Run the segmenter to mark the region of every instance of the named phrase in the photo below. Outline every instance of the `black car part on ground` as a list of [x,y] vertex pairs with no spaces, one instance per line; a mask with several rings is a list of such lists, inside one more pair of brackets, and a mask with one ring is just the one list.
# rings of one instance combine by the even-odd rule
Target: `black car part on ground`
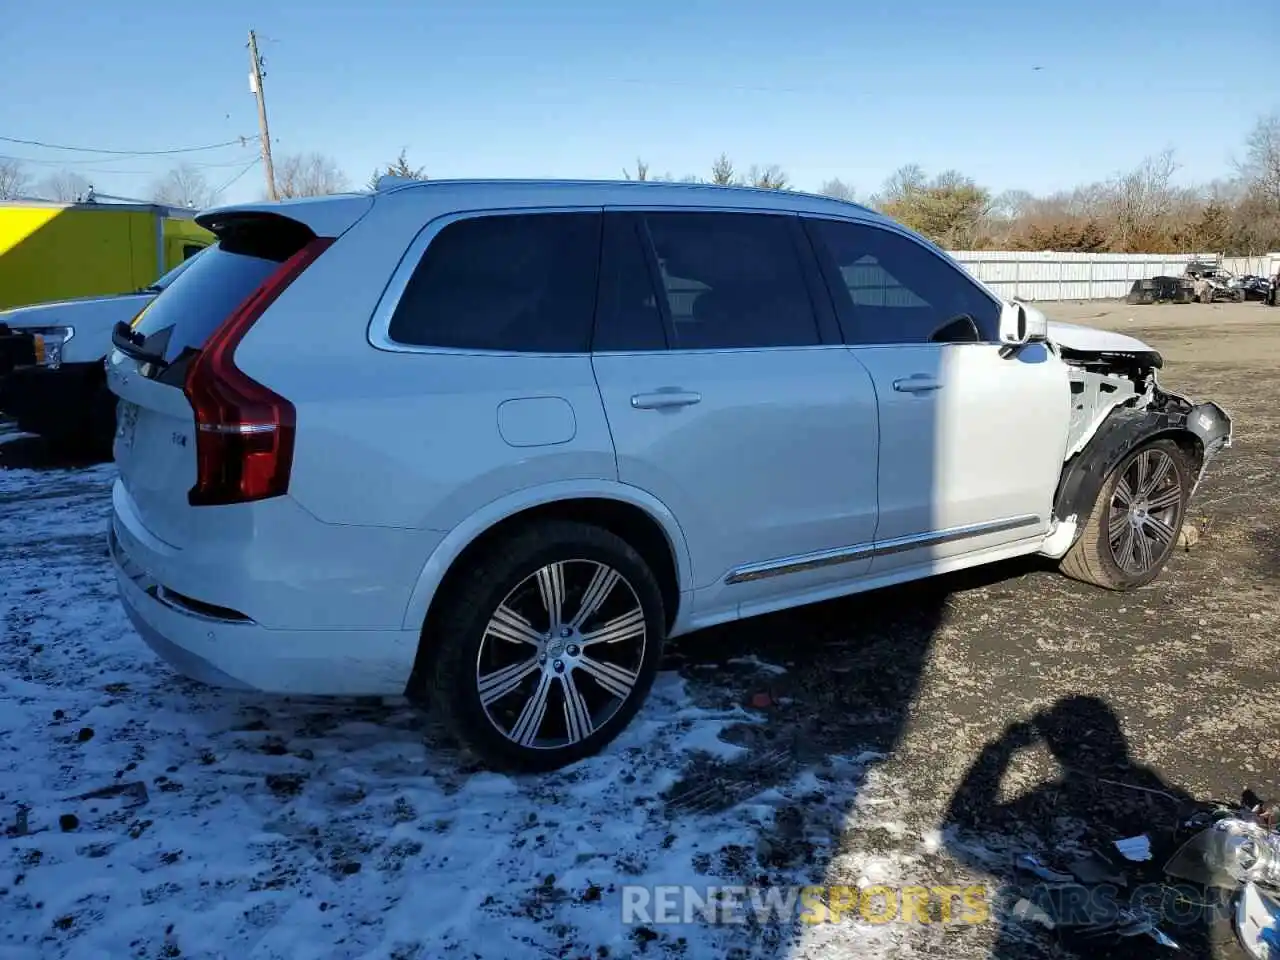
[[1147,409],[1120,407],[1113,411],[1084,448],[1066,464],[1055,497],[1054,516],[1060,520],[1088,516],[1108,476],[1130,451],[1151,440],[1164,437],[1195,446],[1195,468],[1200,471],[1227,441],[1230,435],[1231,421],[1225,412],[1212,402],[1196,405],[1156,388],[1156,401]]
[[1147,304],[1159,302],[1190,303],[1193,298],[1193,284],[1184,277],[1166,276],[1156,277],[1134,281],[1125,301],[1132,304]]

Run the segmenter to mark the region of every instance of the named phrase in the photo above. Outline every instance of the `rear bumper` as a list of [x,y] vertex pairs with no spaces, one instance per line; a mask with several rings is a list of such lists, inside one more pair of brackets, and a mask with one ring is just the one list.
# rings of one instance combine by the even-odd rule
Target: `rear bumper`
[[398,696],[404,694],[418,647],[418,632],[400,630],[272,630],[250,621],[202,614],[187,608],[125,552],[113,521],[107,537],[123,607],[140,635],[156,654],[188,678],[213,686],[281,694],[331,696]]

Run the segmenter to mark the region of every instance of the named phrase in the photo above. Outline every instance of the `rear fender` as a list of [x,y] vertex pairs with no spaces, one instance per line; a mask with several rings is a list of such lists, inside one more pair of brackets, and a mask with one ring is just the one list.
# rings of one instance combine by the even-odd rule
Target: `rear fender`
[[1066,463],[1055,497],[1054,516],[1060,521],[1090,516],[1107,476],[1135,449],[1153,440],[1167,438],[1195,448],[1198,472],[1192,494],[1198,488],[1209,463],[1220,450],[1231,444],[1232,420],[1221,407],[1211,402],[1193,405],[1181,398],[1169,396],[1163,409],[1120,408],[1113,411],[1082,450]]
[[[655,520],[665,535],[674,560],[678,589],[682,595],[694,589],[691,559],[682,528],[669,508],[655,497],[639,488],[615,481],[585,480],[565,480],[522,490],[494,501],[472,514],[444,537],[428,559],[416,582],[403,621],[404,629],[421,628],[437,590],[453,564],[472,542],[499,523],[532,508],[575,499],[600,499],[613,500],[639,508]],[[689,609],[682,602],[672,632],[678,632]]]

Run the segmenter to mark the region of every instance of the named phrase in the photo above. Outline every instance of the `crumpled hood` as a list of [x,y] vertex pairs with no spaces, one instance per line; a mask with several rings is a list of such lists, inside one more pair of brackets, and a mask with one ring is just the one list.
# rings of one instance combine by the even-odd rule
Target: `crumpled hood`
[[1051,321],[1048,324],[1048,335],[1051,342],[1071,350],[1094,352],[1141,353],[1157,353],[1154,348],[1140,340],[1121,333],[1073,324]]

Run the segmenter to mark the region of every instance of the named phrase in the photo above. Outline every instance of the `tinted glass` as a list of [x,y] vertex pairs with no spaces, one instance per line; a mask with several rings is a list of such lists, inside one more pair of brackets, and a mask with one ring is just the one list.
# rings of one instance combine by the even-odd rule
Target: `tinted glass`
[[813,219],[807,224],[818,245],[826,250],[838,273],[838,289],[833,291],[849,343],[920,343],[936,339],[965,339],[954,332],[967,328],[961,318],[971,317],[983,340],[996,340],[1000,308],[968,275],[920,244],[902,234],[868,225]]
[[279,267],[281,260],[228,251],[220,244],[209,248],[199,256],[185,262],[177,275],[166,279],[167,288],[146,307],[134,328],[147,337],[146,349],[162,354],[167,363],[174,361],[187,349],[199,349],[213,333],[248,296]]
[[686,213],[654,213],[643,218],[661,276],[676,349],[748,348],[814,345],[822,342],[793,237],[790,217],[758,214]]
[[471,217],[449,224],[433,239],[408,284],[390,323],[390,339],[403,344],[460,349],[529,352],[587,352],[595,306],[601,216],[590,212]]
[[667,340],[658,299],[637,222],[632,216],[611,213],[605,217],[602,246],[600,286],[593,351],[650,351],[667,349]]
[[192,264],[195,255],[203,251],[206,247],[198,247],[195,252],[169,271],[160,277],[149,289],[156,290],[164,290],[180,275]]

